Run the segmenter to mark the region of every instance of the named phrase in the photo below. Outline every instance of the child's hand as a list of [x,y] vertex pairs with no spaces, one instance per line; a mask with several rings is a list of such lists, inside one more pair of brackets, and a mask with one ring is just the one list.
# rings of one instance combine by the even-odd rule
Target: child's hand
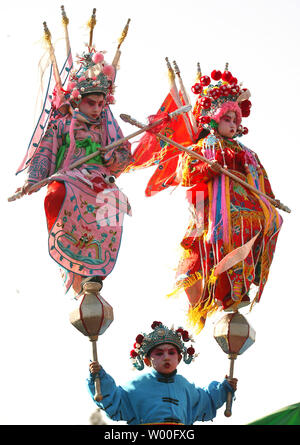
[[237,381],[239,381],[235,378],[230,378],[226,375],[225,377],[228,382],[233,389],[235,392],[237,388]]
[[101,367],[99,363],[95,361],[93,362],[91,362],[89,366],[89,371],[90,369],[91,374],[96,374],[100,371]]
[[30,188],[32,184],[27,182],[26,180],[24,184],[22,187],[17,188],[16,192],[14,193],[21,193],[22,196],[27,193]]
[[220,164],[215,160],[214,161],[213,159],[212,164],[210,164],[210,168],[214,171],[218,173],[221,173],[221,168],[222,168]]

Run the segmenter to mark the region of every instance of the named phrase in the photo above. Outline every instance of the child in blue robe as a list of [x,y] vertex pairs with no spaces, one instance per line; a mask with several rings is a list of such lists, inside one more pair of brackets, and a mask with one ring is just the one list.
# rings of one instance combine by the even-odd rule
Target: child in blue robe
[[188,333],[181,328],[176,330],[170,329],[158,322],[154,322],[152,326],[153,330],[150,334],[137,336],[134,350],[131,351],[131,356],[137,369],[142,370],[145,364],[151,367],[150,373],[144,373],[123,386],[117,386],[113,378],[105,372],[98,362],[92,362],[89,367],[90,371],[90,376],[88,380],[88,389],[94,400],[95,390],[94,384],[96,376],[100,377],[103,399],[99,402],[95,401],[98,407],[104,410],[110,418],[116,421],[126,421],[129,425],[162,424],[179,424],[190,425],[197,421],[206,421],[211,420],[216,416],[216,412],[226,401],[228,392],[234,393],[237,385],[237,380],[226,377],[222,383],[213,381],[205,388],[197,387],[182,376],[177,373],[177,367],[182,359],[188,364],[192,361],[195,352],[193,347],[186,348],[183,342],[189,340]]

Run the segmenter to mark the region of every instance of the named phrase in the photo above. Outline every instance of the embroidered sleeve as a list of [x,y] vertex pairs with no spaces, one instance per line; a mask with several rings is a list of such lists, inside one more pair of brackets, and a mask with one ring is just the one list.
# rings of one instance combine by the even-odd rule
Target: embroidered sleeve
[[57,125],[51,121],[41,142],[30,162],[28,170],[28,176],[27,181],[30,183],[35,183],[40,181],[46,178],[54,171],[55,161],[53,154],[53,145],[54,137],[57,137],[56,133],[57,129]]
[[[183,166],[182,181],[182,185],[189,187],[197,183],[202,182],[207,182],[214,177],[219,174],[211,168],[210,164],[204,161],[193,158],[187,153],[183,157]],[[223,166],[223,161],[220,149],[216,149],[210,158],[211,161],[216,161]],[[194,146],[194,151],[200,155],[204,156],[204,150],[198,145]]]

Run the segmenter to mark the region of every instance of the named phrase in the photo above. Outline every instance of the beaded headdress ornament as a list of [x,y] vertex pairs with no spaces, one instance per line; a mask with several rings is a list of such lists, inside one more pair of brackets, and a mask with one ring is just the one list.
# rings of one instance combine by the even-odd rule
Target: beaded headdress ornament
[[[65,114],[75,107],[75,112],[72,113],[74,118],[77,116],[76,109],[82,98],[85,94],[102,93],[105,97],[105,111],[109,117],[107,121],[111,124],[108,130],[108,136],[112,140],[116,140],[116,133],[118,126],[111,112],[109,105],[114,103],[113,91],[116,74],[121,53],[120,48],[127,35],[129,27],[130,19],[129,18],[118,41],[118,44],[115,55],[111,64],[106,63],[104,59],[104,51],[97,52],[93,44],[93,31],[96,24],[96,10],[94,7],[92,15],[88,23],[89,33],[89,43],[87,46],[88,50],[78,57],[79,68],[74,69],[73,60],[68,30],[69,21],[63,6],[61,6],[62,18],[62,23],[65,30],[65,36],[67,57],[61,71],[58,66],[50,32],[46,22],[43,23],[44,29],[44,40],[48,50],[51,64],[49,79],[42,110],[32,136],[25,156],[17,171],[17,174],[25,170],[29,164],[34,153],[42,140],[49,122],[54,118]],[[52,95],[50,89],[53,88]]]
[[190,364],[192,360],[196,357],[194,348],[191,346],[187,348],[184,343],[189,341],[193,342],[192,338],[187,331],[180,327],[177,329],[172,328],[170,329],[158,321],[154,321],[150,327],[154,330],[148,334],[139,334],[136,338],[134,345],[134,349],[131,350],[130,357],[133,362],[133,366],[137,369],[140,370],[144,369],[144,359],[154,347],[166,343],[176,346],[179,351],[183,356],[183,360],[186,364]]
[[115,76],[115,68],[111,65],[106,64],[104,60],[104,56],[102,52],[98,52],[93,48],[89,48],[89,51],[84,53],[77,59],[80,65],[80,69],[71,72],[67,90],[65,93],[65,97],[76,102],[81,100],[82,96],[86,94],[101,93],[106,97],[108,103],[113,103],[114,99],[112,95],[113,83]]
[[[88,47],[88,51],[83,53],[77,60],[80,65],[79,69],[74,69],[68,32],[68,26],[69,20],[67,17],[63,6],[61,6],[62,12],[62,20],[65,30],[67,50],[67,60],[65,68],[67,75],[64,80],[59,72],[51,40],[51,34],[45,21],[44,24],[44,38],[49,50],[55,81],[55,87],[53,93],[52,108],[57,109],[73,100],[76,106],[84,94],[101,93],[105,96],[107,105],[114,103],[113,90],[113,84],[115,79],[117,67],[121,52],[120,47],[127,35],[130,20],[129,18],[120,38],[117,50],[114,58],[112,64],[108,64],[104,59],[104,51],[97,52],[93,44],[93,31],[96,24],[96,8],[93,9],[93,13],[88,23],[90,31],[90,35]],[[68,84],[66,90],[64,84],[68,78]]]
[[[224,103],[231,102],[238,105],[241,117],[248,117],[250,114],[250,110],[252,105],[249,99],[250,95],[250,91],[238,84],[238,80],[232,74],[228,69],[228,64],[226,64],[224,72],[217,70],[213,70],[210,75],[212,76],[202,75],[199,63],[198,66],[197,81],[191,88],[193,93],[199,95],[193,110],[193,113],[199,126],[200,131],[205,128],[211,130],[217,129],[217,123],[214,118],[218,111]],[[248,129],[240,125],[238,129],[237,136],[240,136],[248,133]]]

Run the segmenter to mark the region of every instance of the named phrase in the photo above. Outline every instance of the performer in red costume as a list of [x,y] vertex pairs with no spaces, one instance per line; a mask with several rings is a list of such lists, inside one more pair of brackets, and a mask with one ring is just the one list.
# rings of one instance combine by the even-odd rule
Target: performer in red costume
[[224,168],[255,188],[269,196],[274,198],[267,175],[256,154],[236,139],[249,131],[241,125],[242,118],[249,116],[251,106],[249,90],[240,87],[237,80],[226,68],[224,72],[213,70],[211,77],[199,75],[198,81],[191,89],[198,96],[192,115],[198,124],[198,132],[193,140],[189,139],[187,131],[183,133],[183,119],[177,123],[179,130],[166,128],[164,133],[182,145],[194,144],[189,148],[213,162],[213,166],[207,163],[166,145],[160,151],[156,140],[153,137],[147,148],[145,136],[141,141],[134,155],[136,161],[130,168],[139,168],[159,163],[157,169],[149,181],[146,191],[148,197],[169,186],[180,184],[188,188],[187,198],[191,206],[192,219],[181,243],[183,251],[176,275],[176,287],[174,293],[181,289],[185,289],[189,302],[189,318],[199,331],[203,328],[207,316],[219,308],[226,310],[232,310],[250,304],[249,292],[252,285],[258,286],[253,302],[259,302],[266,283],[274,253],[278,234],[282,224],[282,219],[274,206],[264,197],[250,190],[221,172],[220,167]]

